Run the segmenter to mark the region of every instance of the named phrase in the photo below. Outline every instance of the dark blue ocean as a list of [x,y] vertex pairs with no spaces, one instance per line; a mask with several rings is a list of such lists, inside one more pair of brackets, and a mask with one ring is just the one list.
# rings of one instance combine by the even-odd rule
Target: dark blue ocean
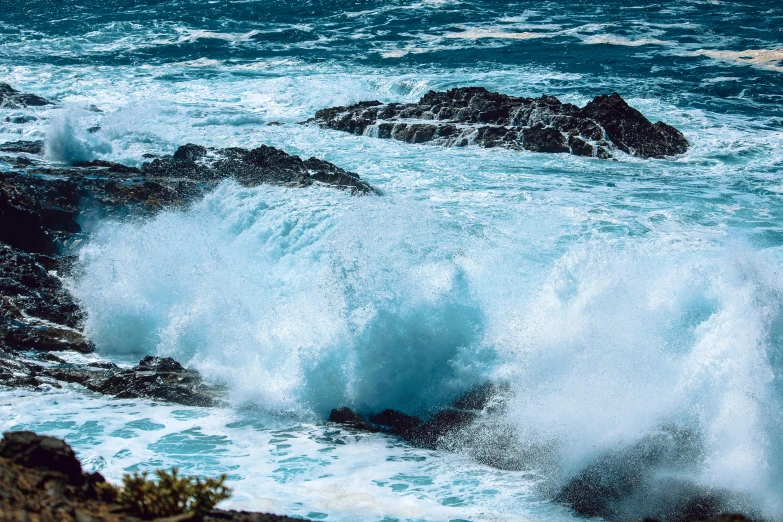
[[[75,247],[79,268],[67,283],[88,314],[87,332],[99,348],[97,354],[66,356],[129,363],[146,354],[171,356],[228,387],[226,408],[189,408],[138,400],[107,399],[74,386],[42,393],[0,389],[0,429],[32,429],[66,438],[86,465],[117,481],[125,472],[174,466],[199,475],[229,474],[234,494],[224,507],[278,512],[327,521],[574,520],[578,515],[552,500],[557,490],[593,461],[663,433],[689,433],[694,451],[656,471],[649,484],[667,478],[739,499],[731,507],[783,521],[783,5],[778,1],[683,0],[674,2],[556,0],[532,2],[466,0],[334,1],[0,1],[0,80],[58,102],[52,107],[4,110],[3,116],[33,116],[32,123],[0,118],[0,142],[43,139],[51,163],[102,159],[140,166],[145,154],[169,154],[186,142],[218,147],[271,145],[304,157],[317,156],[356,173],[383,192],[381,197],[357,197],[327,188],[245,187],[226,181],[189,209],[165,211],[150,219],[83,223],[91,238]],[[381,140],[299,124],[320,109],[367,100],[412,103],[428,91],[475,85],[517,96],[550,94],[581,106],[599,94],[617,92],[652,121],[662,120],[682,130],[692,147],[680,157],[644,160],[621,154],[614,160],[472,147],[448,148]],[[442,452],[417,449],[384,434],[350,434],[324,423],[331,408],[346,405],[365,413],[390,407],[425,416],[487,380],[509,386],[509,401]],[[488,465],[487,454],[514,456],[522,465],[506,470]]]

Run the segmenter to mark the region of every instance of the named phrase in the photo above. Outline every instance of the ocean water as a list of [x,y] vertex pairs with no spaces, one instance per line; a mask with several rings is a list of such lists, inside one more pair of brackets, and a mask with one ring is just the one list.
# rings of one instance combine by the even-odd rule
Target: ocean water
[[[454,0],[320,2],[168,0],[0,2],[0,80],[58,101],[54,107],[3,112],[36,117],[26,125],[0,121],[0,140],[45,139],[47,160],[58,163],[99,158],[139,165],[144,153],[169,153],[188,141],[217,147],[271,145],[308,158],[311,154],[358,173],[384,193],[379,197],[356,197],[326,188],[243,187],[228,181],[188,209],[164,212],[151,219],[83,224],[92,238],[76,248],[82,269],[67,283],[88,313],[87,331],[99,348],[92,357],[128,364],[147,354],[171,356],[227,387],[227,408],[189,408],[146,401],[110,400],[75,387],[43,393],[0,389],[0,429],[31,429],[66,438],[86,464],[116,482],[125,472],[174,466],[199,475],[228,474],[235,495],[223,507],[273,511],[322,520],[572,520],[577,515],[551,500],[558,488],[598,458],[674,428],[691,434],[694,449],[654,474],[737,494],[736,509],[751,509],[772,520],[783,519],[783,9],[777,1],[589,2],[585,1],[513,2]],[[581,106],[595,95],[617,91],[653,121],[662,120],[682,130],[693,146],[683,155],[662,161],[619,156],[616,161],[469,147],[450,149],[373,139],[298,124],[321,108],[367,100],[413,102],[429,90],[473,85],[524,97],[551,94]],[[383,434],[354,434],[323,422],[331,408],[346,405],[366,413],[390,407],[425,416],[487,380],[509,385],[508,403],[448,453],[416,449]],[[498,457],[513,458],[524,465],[497,467]],[[647,515],[642,503],[628,507],[630,514]]]

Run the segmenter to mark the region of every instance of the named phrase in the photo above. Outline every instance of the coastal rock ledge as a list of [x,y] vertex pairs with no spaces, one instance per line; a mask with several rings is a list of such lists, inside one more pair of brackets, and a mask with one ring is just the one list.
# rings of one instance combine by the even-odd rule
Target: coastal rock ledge
[[605,159],[613,157],[618,150],[640,158],[661,158],[682,154],[688,150],[689,143],[680,131],[663,122],[652,123],[616,93],[598,96],[582,108],[547,95],[536,98],[515,97],[489,91],[482,87],[467,87],[441,92],[430,91],[415,103],[405,104],[365,101],[349,106],[324,109],[317,112],[313,120],[322,127],[379,138],[394,139],[411,143],[429,143],[446,146],[477,145],[488,148],[495,147],[553,153],[568,153]]

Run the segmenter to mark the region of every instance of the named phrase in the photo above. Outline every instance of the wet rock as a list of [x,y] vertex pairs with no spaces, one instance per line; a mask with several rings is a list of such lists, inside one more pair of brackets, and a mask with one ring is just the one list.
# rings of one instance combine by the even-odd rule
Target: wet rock
[[551,95],[534,98],[512,97],[478,87],[469,87],[440,92],[429,91],[419,102],[408,104],[384,104],[374,101],[320,110],[312,121],[325,128],[388,139],[395,139],[412,143],[429,143],[447,146],[462,146],[474,144],[484,147],[496,147],[552,153],[570,153],[607,159],[617,150],[640,157],[664,157],[684,153],[690,145],[679,131],[662,122],[653,124],[616,94],[599,96],[582,108],[561,101]]
[[39,140],[40,141],[18,141],[8,142],[0,144],[0,152],[36,154],[43,154],[44,142]]
[[453,409],[448,409],[437,412],[431,419],[419,427],[415,432],[412,440],[417,444],[426,447],[436,449],[440,444],[443,438],[460,429],[467,427],[477,418],[477,414],[472,412]]
[[93,343],[85,337],[83,333],[75,329],[44,323],[39,323],[31,321],[16,321],[6,326],[2,341],[10,348],[16,350],[36,350],[45,352],[70,350],[82,353],[91,353],[95,347]]
[[689,522],[712,519],[725,512],[740,509],[751,514],[750,499],[729,491],[706,487],[689,481],[687,470],[699,461],[703,447],[697,434],[689,430],[666,425],[659,433],[648,436],[631,446],[599,457],[566,483],[555,497],[555,501],[566,504],[582,515],[603,518],[616,521],[647,518],[677,522]]
[[331,411],[329,420],[362,431],[383,431],[400,437],[416,445],[433,449],[440,447],[443,440],[458,431],[469,426],[478,418],[481,411],[492,406],[495,400],[507,391],[507,387],[491,383],[486,383],[464,394],[452,403],[449,407],[437,412],[426,422],[419,418],[396,410],[388,409],[369,417],[369,421],[351,409],[343,407]]
[[38,106],[49,105],[50,102],[39,96],[32,94],[22,93],[6,83],[0,83],[0,109],[4,108],[9,109],[16,109],[31,106]]
[[366,421],[362,416],[349,408],[345,407],[331,410],[329,418],[329,421],[334,423],[343,425],[350,428],[362,431],[377,432],[381,430]]
[[137,365],[131,368],[121,368],[111,362],[101,362],[85,364],[68,363],[62,360],[50,361],[39,361],[38,357],[31,353],[10,351],[6,349],[0,356],[0,384],[12,387],[23,387],[40,388],[46,385],[58,387],[62,383],[81,385],[91,391],[124,399],[140,398],[164,401],[191,406],[217,406],[223,403],[218,399],[223,392],[223,388],[206,384],[196,371],[182,367],[179,363],[170,358],[146,357]]
[[416,438],[416,433],[424,422],[417,417],[410,416],[395,410],[387,409],[373,416],[369,419],[372,424],[378,425],[387,429],[389,433],[399,436],[407,440],[412,440]]
[[538,122],[534,127],[525,128],[522,132],[524,147],[528,150],[536,152],[559,153],[569,152],[569,148],[563,135],[560,131],[552,127],[548,127]]
[[80,328],[84,317],[75,300],[67,291],[58,277],[50,272],[39,260],[50,263],[50,259],[30,254],[0,243],[0,333],[4,324],[9,328],[16,323],[27,322],[32,325],[61,325],[66,328],[75,329]]
[[41,436],[29,431],[5,432],[0,443],[0,458],[7,459],[16,464],[24,467],[60,473],[66,476],[70,484],[81,485],[84,481],[81,465],[71,447],[61,440],[50,436]]
[[194,144],[182,145],[171,157],[156,158],[141,167],[145,175],[166,178],[187,178],[205,182],[214,182],[232,178],[241,184],[250,187],[262,184],[270,184],[305,187],[317,182],[348,190],[356,194],[369,194],[377,192],[370,185],[360,179],[358,175],[344,170],[331,163],[313,157],[305,161],[276,148],[263,145],[251,150],[239,148],[217,149],[210,149]]
[[7,178],[0,177],[0,241],[29,252],[54,252],[54,244],[52,238],[41,222],[41,217],[43,210],[39,202]]
[[595,120],[605,129],[610,140],[620,149],[634,156],[659,158],[684,153],[688,148],[688,142],[678,130],[662,122],[652,123],[648,120],[637,110],[629,106],[617,93],[599,96],[590,102],[580,111],[580,115]]

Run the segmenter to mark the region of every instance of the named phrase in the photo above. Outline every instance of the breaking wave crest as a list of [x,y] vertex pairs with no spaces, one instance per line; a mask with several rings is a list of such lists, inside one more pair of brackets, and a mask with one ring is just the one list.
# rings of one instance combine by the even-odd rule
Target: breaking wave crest
[[[498,243],[485,238],[467,239],[458,227],[423,203],[390,197],[358,199],[324,190],[248,189],[226,182],[189,211],[167,212],[145,223],[104,224],[81,254],[85,272],[74,289],[89,313],[88,331],[101,349],[115,355],[140,352],[171,355],[200,369],[207,377],[229,384],[236,404],[254,403],[268,410],[325,416],[330,408],[347,405],[366,413],[392,408],[426,416],[487,379],[508,384],[512,392],[503,409],[485,416],[481,428],[455,437],[454,446],[498,467],[533,469],[547,476],[545,488],[551,496],[598,462],[624,462],[610,473],[646,476],[626,497],[651,499],[652,491],[667,491],[660,480],[676,478],[691,487],[732,492],[721,500],[738,509],[740,500],[776,517],[781,511],[781,383],[774,373],[780,362],[779,337],[783,327],[783,289],[774,255],[736,245],[687,250],[661,240],[631,243],[593,239],[566,248],[550,262],[532,261],[521,242]],[[663,450],[675,434],[684,434],[690,445],[684,450]],[[640,515],[637,504],[607,507],[620,516]],[[669,456],[650,464],[645,444]],[[659,495],[656,506],[683,501]]]

